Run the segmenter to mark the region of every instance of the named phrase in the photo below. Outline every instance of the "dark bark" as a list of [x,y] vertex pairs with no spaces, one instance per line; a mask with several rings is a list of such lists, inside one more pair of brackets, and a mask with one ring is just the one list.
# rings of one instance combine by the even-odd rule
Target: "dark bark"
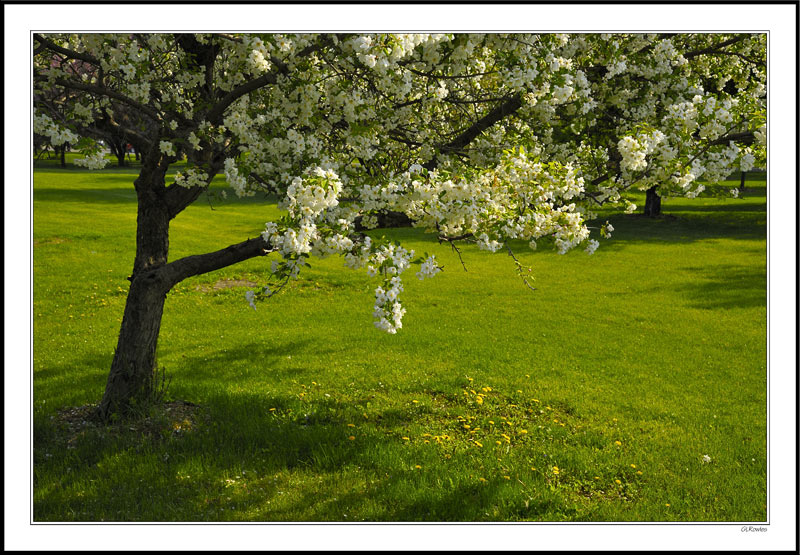
[[107,382],[106,389],[99,407],[99,415],[105,419],[114,413],[125,413],[135,404],[146,401],[152,393],[153,381],[156,368],[156,349],[164,303],[167,293],[172,286],[158,271],[167,263],[169,240],[169,217],[157,193],[163,189],[163,174],[156,168],[147,168],[135,182],[138,200],[136,256],[118,341]]
[[67,167],[66,166],[66,158],[65,153],[66,155],[67,145],[63,144],[59,147],[57,147],[59,151],[60,157],[60,166],[63,168]]
[[128,295],[117,345],[108,378],[105,391],[98,410],[101,417],[107,420],[113,413],[124,414],[137,404],[145,402],[152,396],[157,363],[156,352],[164,303],[168,289],[156,271],[137,274],[133,279]]
[[109,147],[112,152],[118,160],[118,167],[125,167],[125,155],[126,153],[125,144],[121,144],[117,142],[112,141],[108,141]]
[[[382,211],[377,214],[376,215],[378,222],[377,228],[383,229],[387,228],[413,227],[413,222],[404,212],[390,211]],[[369,229],[362,225],[362,217],[357,217],[354,222],[356,231],[359,232]]]
[[645,216],[654,217],[661,215],[661,198],[658,194],[657,187],[653,186],[646,191],[646,198],[644,212]]

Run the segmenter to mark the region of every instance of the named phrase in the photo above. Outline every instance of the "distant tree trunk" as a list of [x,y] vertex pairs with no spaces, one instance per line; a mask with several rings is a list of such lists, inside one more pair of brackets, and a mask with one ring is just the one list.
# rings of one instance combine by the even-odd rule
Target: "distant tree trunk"
[[740,184],[739,191],[742,192],[744,191],[746,182],[746,172],[742,171],[741,174]]
[[657,187],[653,186],[646,191],[646,197],[644,211],[644,215],[650,217],[660,216],[661,212],[661,198],[658,194]]
[[118,143],[113,141],[109,141],[109,147],[112,152],[118,160],[118,167],[125,167],[125,143]]
[[66,158],[65,154],[67,149],[67,144],[65,143],[58,147],[57,148],[59,149],[60,159],[60,166],[63,168],[67,167],[66,166]]

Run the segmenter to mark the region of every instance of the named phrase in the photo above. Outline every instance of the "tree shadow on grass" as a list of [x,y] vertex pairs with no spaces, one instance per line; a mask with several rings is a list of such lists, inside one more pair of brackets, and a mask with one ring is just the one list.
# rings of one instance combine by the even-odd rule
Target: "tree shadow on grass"
[[179,352],[168,350],[160,350],[160,358],[167,367],[168,372],[171,369],[187,376],[184,381],[204,387],[209,383],[217,383],[221,380],[229,384],[235,381],[262,380],[266,377],[271,381],[303,376],[307,370],[302,363],[302,356],[312,351],[315,356],[333,353],[333,349],[316,346],[309,340],[300,340],[269,344],[268,338],[264,343],[258,342],[243,344],[228,345],[221,349],[205,353],[197,353],[191,348],[183,349]]
[[707,310],[766,307],[767,301],[767,279],[765,267],[754,267],[735,265],[714,265],[682,268],[683,270],[691,272],[697,276],[698,280],[681,288],[691,300],[690,306]]
[[[118,187],[95,187],[78,189],[70,188],[42,188],[34,187],[33,202],[80,203],[96,204],[100,203],[113,204],[136,204],[138,199],[131,183],[130,188]],[[100,176],[92,180],[93,184],[100,185],[104,182],[119,185],[119,177],[109,176],[104,177]]]
[[[34,406],[40,407],[39,402],[44,401],[48,402],[43,411],[49,413],[63,407],[69,398],[73,397],[73,392],[83,392],[92,391],[96,392],[98,401],[102,393],[102,386],[105,382],[112,359],[112,355],[95,353],[82,360],[75,360],[59,365],[49,365],[36,369],[33,374],[34,386]],[[45,400],[39,392],[44,388],[48,392]],[[63,387],[58,385],[64,383]]]
[[[419,417],[420,407],[406,408],[390,404],[371,409],[369,423],[361,419],[362,406],[372,397],[366,393],[345,398],[325,396],[322,390],[313,392],[307,401],[291,395],[219,390],[204,399],[202,416],[192,428],[182,431],[166,428],[152,435],[141,434],[141,427],[122,425],[114,432],[102,427],[90,428],[69,441],[45,419],[34,449],[34,516],[37,521],[259,521],[346,521],[358,517],[373,521],[492,521],[502,481],[464,483],[463,477],[444,485],[411,468],[409,462],[431,456],[430,447],[411,446],[399,437],[399,430]],[[510,514],[535,520],[549,508],[548,504],[512,508]],[[297,343],[287,343],[272,354],[297,349]]]
[[766,214],[766,205],[762,202],[747,202],[743,200],[731,200],[723,204],[684,204],[666,207],[663,212],[666,214],[672,214],[686,212],[710,212],[733,213],[748,212]]
[[766,240],[766,215],[758,212],[750,212],[734,213],[726,212],[713,215],[696,216],[692,213],[682,214],[675,216],[668,214],[660,218],[649,218],[639,215],[614,215],[607,219],[615,228],[613,239],[602,244],[602,249],[623,249],[626,244],[649,243],[689,243],[699,241],[718,239],[747,240]]

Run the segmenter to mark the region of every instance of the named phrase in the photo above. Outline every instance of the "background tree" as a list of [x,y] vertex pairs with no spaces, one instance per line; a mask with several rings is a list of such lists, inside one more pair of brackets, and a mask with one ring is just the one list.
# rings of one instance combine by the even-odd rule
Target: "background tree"
[[[591,208],[609,202],[636,208],[621,196],[632,188],[693,197],[705,189],[698,181],[716,182],[764,157],[765,83],[763,35],[540,35],[498,34],[376,35],[91,34],[34,36],[35,132],[54,138],[125,136],[142,155],[142,168],[134,183],[138,201],[136,250],[119,338],[99,412],[104,417],[126,408],[152,391],[160,322],[167,292],[183,279],[274,252],[270,284],[246,296],[252,306],[298,275],[310,256],[341,255],[349,268],[363,267],[379,280],[373,310],[376,326],[393,334],[402,327],[402,273],[416,262],[420,280],[441,270],[432,256],[417,257],[400,245],[356,233],[355,221],[370,229],[388,212],[397,212],[447,242],[473,241],[482,249],[497,251],[510,239],[552,244],[560,253],[583,244],[590,254],[599,244],[590,235]],[[169,260],[169,222],[200,196],[220,171],[239,196],[264,191],[277,195],[286,214],[250,239],[217,251]],[[106,162],[100,150],[87,148],[83,165],[101,168]],[[187,165],[170,183],[166,178],[168,168],[185,154]],[[599,234],[608,237],[613,228],[605,224]]]

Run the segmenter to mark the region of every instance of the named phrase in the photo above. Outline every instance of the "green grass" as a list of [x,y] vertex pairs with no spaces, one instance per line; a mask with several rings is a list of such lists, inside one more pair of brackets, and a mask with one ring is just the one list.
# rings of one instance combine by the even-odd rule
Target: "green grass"
[[[454,253],[417,229],[385,230],[412,248],[437,254],[446,271],[425,283],[408,274],[403,297],[408,310],[401,333],[391,337],[372,326],[373,278],[344,268],[340,259],[318,261],[284,292],[251,310],[244,299],[245,287],[212,289],[220,279],[265,281],[269,260],[254,260],[181,283],[168,295],[159,346],[159,362],[171,379],[167,397],[191,401],[202,407],[195,421],[179,425],[155,414],[148,433],[136,422],[69,433],[57,416],[59,410],[98,402],[103,391],[123,309],[134,252],[136,167],[87,172],[42,159],[34,165],[34,520],[49,521],[766,521],[766,190],[763,176],[750,181],[741,199],[665,199],[661,220],[604,211],[617,230],[594,255],[514,249],[521,261],[534,269],[536,292],[524,288],[508,256],[463,248],[466,273]],[[277,212],[274,204],[256,199],[207,202],[204,197],[172,222],[171,258],[212,250],[255,236]]]

